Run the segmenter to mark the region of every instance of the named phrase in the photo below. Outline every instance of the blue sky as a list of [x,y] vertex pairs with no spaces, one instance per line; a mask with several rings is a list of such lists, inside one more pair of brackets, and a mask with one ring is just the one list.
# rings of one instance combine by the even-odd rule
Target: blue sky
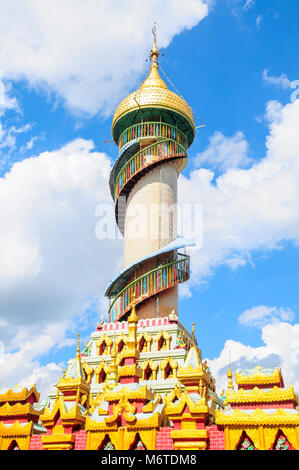
[[232,353],[232,366],[281,365],[289,383],[299,384],[297,352],[299,348],[298,301],[298,194],[296,186],[298,166],[298,102],[291,95],[299,85],[298,47],[299,35],[297,22],[299,6],[291,0],[254,1],[250,0],[187,1],[183,7],[173,1],[156,2],[144,12],[136,11],[136,2],[103,2],[102,7],[92,0],[83,3],[73,0],[62,6],[55,2],[19,7],[23,14],[16,17],[8,7],[0,24],[0,193],[2,265],[0,269],[0,335],[4,376],[1,385],[37,381],[43,391],[54,382],[65,363],[73,354],[75,332],[80,331],[82,340],[88,339],[105,307],[103,291],[120,266],[122,241],[101,241],[95,236],[97,222],[96,209],[100,203],[111,204],[107,181],[112,161],[118,156],[110,134],[113,111],[121,99],[138,87],[147,70],[146,58],[152,42],[151,31],[153,20],[157,21],[158,43],[161,47],[161,75],[171,89],[163,70],[192,107],[197,125],[204,123],[189,151],[189,163],[179,182],[182,201],[203,204],[203,246],[192,254],[192,279],[180,300],[180,318],[188,328],[195,319],[199,344],[210,363],[219,385],[223,385],[229,349]]

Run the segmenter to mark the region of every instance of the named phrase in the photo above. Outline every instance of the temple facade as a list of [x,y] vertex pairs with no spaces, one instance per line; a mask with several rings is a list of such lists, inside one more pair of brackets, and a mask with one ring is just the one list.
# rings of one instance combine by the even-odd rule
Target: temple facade
[[81,351],[79,337],[75,356],[68,364],[57,383],[49,392],[48,401],[39,404],[39,395],[34,385],[30,390],[18,386],[12,389],[0,388],[0,450],[212,450],[299,450],[299,417],[298,398],[292,387],[285,388],[281,370],[258,367],[252,370],[238,370],[235,375],[235,383],[229,366],[227,389],[218,395],[215,380],[196,340],[195,326],[190,333],[182,324],[182,316],[178,311],[178,285],[188,280],[190,275],[190,258],[186,250],[194,243],[176,234],[177,179],[187,163],[187,153],[195,135],[194,117],[191,108],[180,96],[170,90],[160,76],[158,62],[159,53],[155,39],[151,54],[151,66],[147,77],[137,91],[125,98],[116,109],[112,123],[112,136],[118,148],[118,155],[110,175],[110,190],[115,203],[115,216],[118,227],[124,238],[123,270],[108,284],[106,295],[109,300],[108,321],[100,322]]

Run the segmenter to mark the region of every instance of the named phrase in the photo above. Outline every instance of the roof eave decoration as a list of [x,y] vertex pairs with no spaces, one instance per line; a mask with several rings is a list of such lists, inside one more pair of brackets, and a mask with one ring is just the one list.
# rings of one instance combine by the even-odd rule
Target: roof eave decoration
[[44,410],[38,410],[33,407],[30,403],[20,404],[22,403],[17,403],[13,405],[10,405],[7,401],[7,403],[0,407],[0,417],[13,416],[21,416],[25,415],[38,416],[42,414]]
[[265,390],[255,387],[250,390],[245,390],[241,388],[236,392],[227,391],[226,395],[225,404],[244,403],[255,403],[264,402],[262,403],[275,402],[292,401],[297,404],[297,397],[292,386],[286,389],[282,389],[276,386],[275,386],[269,390]]
[[249,414],[238,409],[229,414],[219,410],[215,410],[215,421],[217,425],[234,426],[257,425],[274,425],[278,426],[285,425],[299,425],[299,413],[294,414],[286,410],[281,408],[270,414],[266,412],[257,407],[253,412]]
[[10,426],[5,425],[4,423],[0,422],[0,435],[3,437],[17,437],[28,436],[32,434],[33,424],[32,420],[28,424],[23,425],[17,421],[12,425]]
[[279,368],[274,369],[268,373],[267,374],[268,370],[261,367],[257,366],[252,374],[246,375],[240,371],[236,371],[235,378],[237,386],[246,385],[250,385],[254,384],[259,385],[267,385],[276,384],[282,382],[282,378],[281,371]]
[[38,393],[36,389],[36,385],[34,384],[30,389],[24,388],[18,392],[14,391],[13,389],[9,389],[4,393],[0,394],[0,403],[13,402],[19,402],[27,400],[33,393],[35,400],[35,402],[38,402],[40,397],[40,393]]

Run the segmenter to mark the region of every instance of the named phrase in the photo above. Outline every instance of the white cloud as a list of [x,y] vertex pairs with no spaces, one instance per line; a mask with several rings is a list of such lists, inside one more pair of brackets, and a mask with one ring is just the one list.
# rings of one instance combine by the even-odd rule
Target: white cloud
[[286,74],[282,73],[279,77],[269,75],[269,70],[267,69],[263,71],[263,78],[264,82],[268,84],[277,86],[284,89],[292,88],[292,81],[289,80]]
[[266,325],[272,323],[276,323],[280,321],[290,321],[294,320],[295,316],[294,312],[290,308],[276,307],[270,307],[263,305],[259,305],[261,306],[256,306],[250,309],[245,310],[239,317],[239,321],[240,325],[247,327],[256,327],[261,328]]
[[285,322],[275,324],[271,324],[264,327],[262,331],[262,338],[264,345],[256,348],[248,346],[233,340],[227,340],[219,356],[212,359],[207,359],[212,373],[216,379],[217,392],[220,393],[227,385],[227,375],[229,356],[229,351],[231,356],[231,364],[232,372],[235,373],[237,369],[249,369],[259,365],[266,367],[281,367],[286,387],[292,385],[299,391],[299,324],[291,325]]
[[248,153],[248,143],[245,138],[243,132],[238,131],[231,137],[227,137],[217,130],[209,139],[209,145],[206,150],[199,154],[196,158],[195,162],[197,166],[203,166],[207,163],[210,168],[219,168],[222,172],[229,168],[242,167],[246,166],[251,162],[247,155]]
[[9,93],[10,89],[9,85],[5,85],[0,79],[0,116],[6,111],[10,109],[11,110],[12,109],[17,110],[18,108],[18,104],[16,98],[10,96]]
[[242,8],[244,9],[242,10],[247,10],[251,8],[255,5],[255,0],[246,0]]
[[261,24],[263,17],[262,13],[261,15],[258,15],[256,19],[256,25],[257,29],[260,29]]
[[4,355],[1,358],[1,381],[0,386],[10,387],[19,384],[24,387],[30,387],[35,383],[40,393],[46,398],[46,393],[49,389],[58,379],[62,371],[62,365],[58,365],[52,362],[45,365],[41,366],[38,358],[49,351],[52,347],[62,345],[66,346],[74,343],[74,341],[65,337],[65,333],[67,325],[66,321],[55,324],[46,325],[41,331],[38,327],[32,326],[25,328],[17,327],[15,336],[12,343],[13,350],[9,351],[4,351]]
[[0,329],[0,338],[4,343],[6,356],[1,368],[1,385],[11,385],[25,379],[35,370],[35,375],[44,374],[48,366],[54,375],[56,368],[52,365],[42,366],[39,358],[53,349],[70,343],[66,335],[74,333],[74,320],[81,330],[98,320],[101,307],[99,300],[103,295],[108,281],[114,276],[122,250],[122,242],[115,240],[100,240],[96,238],[95,231],[97,222],[96,209],[100,203],[112,203],[107,181],[111,168],[110,161],[106,155],[93,150],[93,142],[78,139],[57,150],[41,154],[14,164],[10,171],[0,181],[0,259],[0,313],[1,323],[5,328]]
[[264,119],[271,124],[272,123],[277,123],[277,124],[281,122],[282,114],[282,109],[283,107],[281,103],[276,100],[270,100],[266,105],[266,111],[264,115]]
[[234,267],[251,261],[251,252],[258,250],[272,250],[282,246],[285,240],[298,244],[299,240],[299,195],[298,191],[299,165],[299,100],[284,106],[279,105],[267,107],[268,117],[273,119],[269,124],[269,133],[266,140],[267,153],[265,157],[247,169],[229,169],[214,181],[214,173],[208,169],[198,169],[192,172],[189,177],[181,176],[179,180],[179,198],[182,203],[203,204],[203,245],[195,250],[192,259],[192,270],[191,285],[198,285],[220,265],[225,263]]
[[152,45],[152,36],[151,32],[153,21],[157,19],[158,43],[160,47],[167,47],[175,35],[186,29],[192,28],[208,14],[208,0],[187,0],[183,2],[176,0],[153,0],[142,5],[138,1],[125,0],[121,2],[114,0],[63,0],[32,0],[25,2],[18,0],[11,0],[2,4],[0,22],[0,76],[14,80],[25,79],[31,85],[55,92],[66,101],[67,105],[74,110],[90,113],[102,112],[107,115],[120,100],[132,87],[136,86],[138,77],[144,74],[145,60]]

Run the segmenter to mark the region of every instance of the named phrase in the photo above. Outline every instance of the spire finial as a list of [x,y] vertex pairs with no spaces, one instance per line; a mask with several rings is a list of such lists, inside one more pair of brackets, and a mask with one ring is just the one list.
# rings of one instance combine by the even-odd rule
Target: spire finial
[[128,319],[128,322],[131,323],[137,323],[138,321],[138,319],[136,315],[135,305],[136,301],[136,296],[135,292],[133,292],[132,299],[132,308],[131,313]]
[[156,45],[156,21],[154,21],[152,31],[154,38],[154,45]]
[[229,366],[227,376],[228,380],[228,384],[227,389],[230,390],[234,390],[233,380],[233,375],[231,369],[231,351],[229,351]]
[[80,355],[80,335],[81,334],[77,333],[77,357],[81,356]]
[[157,66],[157,60],[159,56],[159,51],[156,44],[156,38],[157,40],[156,31],[156,21],[154,21],[152,31],[154,39],[154,43],[152,48],[151,51],[150,55],[152,62],[152,64],[156,64]]
[[196,323],[192,322],[192,341],[194,345],[195,342],[195,324]]

